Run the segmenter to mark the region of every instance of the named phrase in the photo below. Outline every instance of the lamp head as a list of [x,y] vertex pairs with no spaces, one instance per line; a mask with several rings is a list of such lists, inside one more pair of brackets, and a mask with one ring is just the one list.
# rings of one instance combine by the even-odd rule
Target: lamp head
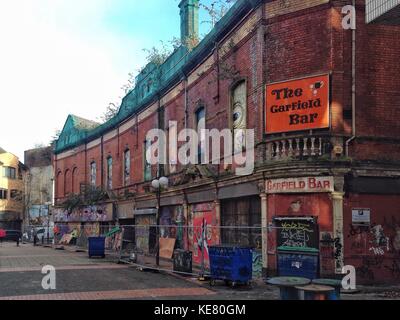
[[168,187],[169,181],[167,177],[161,177],[159,180],[159,185],[160,183],[161,187]]

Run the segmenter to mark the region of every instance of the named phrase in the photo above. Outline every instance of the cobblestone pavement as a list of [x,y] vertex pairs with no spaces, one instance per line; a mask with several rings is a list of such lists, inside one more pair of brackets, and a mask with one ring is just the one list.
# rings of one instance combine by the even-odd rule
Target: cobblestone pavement
[[[11,243],[4,243],[0,248],[0,300],[101,300],[116,299],[155,300],[159,299],[182,300],[275,300],[279,299],[279,291],[274,287],[268,286],[261,282],[253,282],[251,287],[230,288],[222,284],[212,287],[206,282],[200,282],[194,278],[184,278],[180,276],[162,273],[142,272],[133,267],[117,264],[115,258],[97,259],[89,259],[86,253],[53,250],[52,248],[34,247],[30,244],[24,244],[19,247]],[[351,295],[342,295],[345,300],[400,299],[400,287],[395,286],[391,287],[360,287],[361,292]],[[41,272],[44,265],[53,265],[56,270],[56,290],[48,291],[43,290],[41,283],[44,276]]]

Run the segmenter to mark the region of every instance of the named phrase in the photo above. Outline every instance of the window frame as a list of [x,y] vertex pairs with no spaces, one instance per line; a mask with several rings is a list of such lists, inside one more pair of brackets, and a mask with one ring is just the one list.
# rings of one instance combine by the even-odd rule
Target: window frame
[[[2,172],[3,177],[11,180],[16,180],[17,178],[17,169],[13,167],[9,166],[3,166],[3,174]],[[11,174],[12,173],[14,174]]]
[[108,156],[107,158],[106,179],[106,186],[107,190],[112,190],[113,185],[112,181],[113,175],[113,160],[112,156]]
[[195,117],[195,129],[198,135],[199,140],[198,143],[198,147],[197,151],[196,158],[198,164],[203,164],[203,160],[205,160],[205,145],[201,146],[201,132],[199,132],[199,125],[201,118],[200,120],[199,115],[202,111],[203,115],[204,123],[204,128],[202,129],[206,130],[207,129],[206,116],[206,108],[204,104],[203,103],[199,103],[194,113]]
[[0,189],[0,200],[8,200],[8,189]]
[[[130,185],[131,171],[131,153],[129,148],[126,148],[124,152],[123,163],[123,182],[124,186],[126,186]],[[128,163],[129,167],[127,169],[127,165]]]
[[147,139],[146,139],[143,144],[144,145],[143,160],[143,169],[144,181],[147,182],[151,181],[152,179],[152,165],[147,160],[146,154],[149,147],[150,149],[151,145],[151,141]]
[[92,187],[96,187],[97,181],[97,165],[96,161],[92,161],[90,164],[90,184]]

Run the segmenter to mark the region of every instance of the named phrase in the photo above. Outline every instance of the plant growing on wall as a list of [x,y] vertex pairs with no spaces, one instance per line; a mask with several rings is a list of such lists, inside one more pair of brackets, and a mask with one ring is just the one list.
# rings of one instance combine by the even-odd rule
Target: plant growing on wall
[[108,195],[106,191],[101,187],[84,186],[82,189],[80,194],[70,194],[67,199],[63,202],[61,206],[65,210],[69,213],[71,213],[75,210],[83,206],[91,206],[99,204],[103,202],[108,199]]

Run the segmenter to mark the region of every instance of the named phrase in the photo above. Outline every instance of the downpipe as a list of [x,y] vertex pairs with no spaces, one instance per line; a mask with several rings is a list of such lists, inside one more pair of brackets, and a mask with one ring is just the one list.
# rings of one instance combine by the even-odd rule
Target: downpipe
[[[350,143],[354,141],[356,138],[356,104],[356,29],[355,27],[352,31],[352,137],[346,141],[345,145],[346,147],[346,156],[348,159],[349,155],[349,149]],[[355,0],[353,0],[352,4],[355,9]],[[356,15],[354,18],[356,19]]]

